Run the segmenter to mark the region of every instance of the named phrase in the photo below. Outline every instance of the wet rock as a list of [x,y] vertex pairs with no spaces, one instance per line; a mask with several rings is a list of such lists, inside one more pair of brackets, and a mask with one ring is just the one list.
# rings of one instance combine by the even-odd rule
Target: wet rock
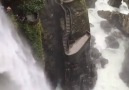
[[109,0],[108,3],[110,5],[114,7],[120,8],[118,7],[121,5],[121,1],[123,0]]
[[91,35],[90,44],[90,45],[92,48],[95,44],[95,37]]
[[97,11],[98,15],[102,18],[106,19],[110,19],[111,12],[110,11],[106,11],[100,10],[101,11]]
[[90,8],[95,8],[95,2],[98,0],[86,0],[87,6]]
[[109,22],[105,21],[101,21],[100,25],[102,29],[103,29],[105,33],[107,33],[111,32],[112,27],[110,23],[109,25]]
[[96,59],[98,59],[101,55],[101,54],[98,49],[94,48],[93,48],[90,50],[91,58]]
[[123,0],[128,6],[129,9],[129,0]]
[[125,57],[124,61],[122,65],[122,70],[120,74],[120,77],[127,85],[129,88],[129,47],[128,47],[125,52]]
[[102,57],[98,60],[100,60],[101,67],[104,68],[105,68],[105,65],[108,64],[108,60]]
[[94,63],[95,63],[97,68],[105,68],[105,65],[108,64],[108,60],[101,56],[101,57],[95,60],[94,59]]
[[116,49],[119,48],[119,44],[116,38],[112,36],[107,36],[109,37],[106,37],[105,41],[107,45],[108,48],[112,48]]
[[34,23],[38,21],[38,14],[35,13],[35,14],[26,15],[26,18],[29,23]]
[[[67,63],[67,68],[68,68],[66,72],[65,70],[65,77],[66,81],[65,79],[66,83],[65,81],[66,86],[71,87],[64,90],[91,90],[94,86],[96,82],[96,78],[97,76],[95,64],[91,61],[90,56],[90,40],[87,41],[89,42],[85,44],[78,53],[73,55],[69,56],[69,63]],[[85,89],[86,86],[89,89]]]
[[111,33],[111,36],[113,36],[117,39],[123,39],[123,34],[120,32],[113,31],[115,32]]
[[129,14],[127,15],[117,12],[103,11],[98,11],[98,15],[103,18],[108,20],[109,23],[120,30],[126,35],[128,36],[129,34]]

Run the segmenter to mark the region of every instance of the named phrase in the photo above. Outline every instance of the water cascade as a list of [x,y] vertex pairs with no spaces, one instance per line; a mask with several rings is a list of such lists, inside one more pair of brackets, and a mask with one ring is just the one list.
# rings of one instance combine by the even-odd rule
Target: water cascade
[[33,56],[30,49],[29,49],[28,45],[25,44],[18,35],[16,29],[15,31],[14,27],[5,13],[2,8],[2,6],[0,6],[0,90],[50,90],[50,86],[49,88],[48,83],[46,80],[46,78],[42,69],[37,66],[39,65],[36,65],[36,61]]
[[[108,21],[98,16],[97,11],[101,10],[110,11],[116,11],[116,10],[122,13],[128,14],[127,13],[129,12],[127,8],[127,6],[123,1],[122,4],[120,7],[121,8],[115,8],[111,6],[109,6],[107,2],[109,0],[97,0],[96,5],[96,7],[92,9],[91,8],[88,10],[89,14],[89,17],[90,23],[94,25],[95,26],[91,27],[91,33],[95,38],[95,43],[97,43],[93,46],[96,48],[101,52],[103,57],[107,59],[108,59],[108,64],[106,64],[105,68],[101,68],[98,63],[97,68],[97,72],[98,76],[97,77],[97,81],[95,87],[94,86],[93,90],[129,90],[129,88],[122,80],[119,75],[122,70],[122,64],[124,61],[124,56],[125,50],[127,45],[126,45],[128,41],[126,41],[127,36],[126,38],[117,28],[112,28],[110,32],[109,33],[105,33],[103,29],[100,26],[101,21]],[[107,43],[105,42],[106,38],[107,37],[113,33],[116,32],[120,33],[122,37],[121,38],[117,38],[117,40],[119,43],[119,48],[115,49],[107,47]]]

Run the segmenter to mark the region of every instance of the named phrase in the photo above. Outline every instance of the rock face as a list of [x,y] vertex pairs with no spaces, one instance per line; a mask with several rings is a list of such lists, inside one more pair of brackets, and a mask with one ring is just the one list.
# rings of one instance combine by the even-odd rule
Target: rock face
[[[41,21],[44,29],[43,34],[43,45],[45,56],[45,69],[48,77],[53,87],[56,88],[57,84],[60,82],[62,88],[63,86],[64,90],[90,90],[94,85],[96,74],[96,68],[92,61],[91,62],[89,53],[90,45],[90,40],[83,46],[79,52],[75,54],[70,56],[66,56],[64,52],[62,37],[64,28],[63,24],[61,25],[59,24],[63,23],[59,21],[63,19],[64,19],[65,14],[61,7],[56,3],[52,1],[54,0],[46,0],[49,2],[45,2],[45,4],[44,8],[41,12]],[[89,26],[88,16],[86,10],[85,0],[75,0],[75,1],[68,4],[64,4],[71,10],[72,20],[72,26],[71,30],[72,30],[71,34],[72,40],[76,40],[82,36],[88,31],[90,31]]]
[[95,2],[98,0],[84,0],[87,2],[87,6],[90,8],[95,8]]
[[95,42],[95,37],[91,35],[90,42],[91,49],[96,43]]
[[123,0],[109,0],[108,3],[110,5],[114,7],[120,8],[118,7],[121,5],[121,1]]
[[[90,52],[90,56],[92,61],[95,65],[96,67],[100,68],[105,68],[105,66],[108,62],[108,60],[102,57],[102,55],[99,51],[98,49],[94,48],[95,40],[96,39],[92,36],[91,35],[91,39]],[[98,67],[98,66],[99,66],[100,67]]]
[[93,47],[90,51],[91,57],[94,59],[98,59],[101,55],[101,54],[98,49],[94,48]]
[[129,9],[129,0],[123,0],[128,6]]
[[125,59],[122,66],[122,70],[120,74],[121,79],[126,83],[129,88],[129,48],[127,48],[125,54]]
[[103,29],[105,33],[107,33],[111,32],[112,26],[106,21],[101,21],[100,25],[102,29]]
[[[50,0],[47,2],[45,2],[44,8],[42,10],[40,14],[41,16],[41,21],[43,26],[44,32],[42,33],[43,35],[43,45],[45,57],[45,70],[47,75],[46,75],[48,78],[53,88],[56,88],[57,84],[60,82],[62,88],[62,85],[64,85],[65,69],[64,63],[65,57],[64,51],[63,50],[63,46],[61,33],[60,21],[59,19],[61,15],[57,12],[58,11],[60,11],[60,10],[59,6],[55,3],[52,3],[54,2]],[[56,11],[54,10],[58,10]]]
[[[93,61],[90,58],[90,44],[88,43],[86,43],[84,47],[76,54],[72,56],[68,57],[67,66],[68,66],[66,70],[66,74],[65,74],[67,78],[66,77],[66,82],[67,86],[72,87],[70,88],[65,89],[67,90],[91,90],[95,84],[97,77],[96,68],[94,63],[93,65]],[[91,40],[87,41],[90,42],[90,41]]]
[[106,19],[107,19],[107,21],[115,27],[122,31],[125,35],[128,35],[129,33],[129,15],[122,14],[118,12],[102,11],[98,11],[98,15],[103,18]]
[[99,60],[102,68],[105,68],[105,65],[108,64],[108,60],[102,57],[100,57]]
[[109,37],[106,37],[105,41],[107,45],[108,48],[112,48],[116,49],[119,48],[119,44],[116,38],[112,36],[107,36]]
[[111,33],[111,36],[113,36],[117,39],[123,39],[123,34],[120,32],[113,31],[115,32]]

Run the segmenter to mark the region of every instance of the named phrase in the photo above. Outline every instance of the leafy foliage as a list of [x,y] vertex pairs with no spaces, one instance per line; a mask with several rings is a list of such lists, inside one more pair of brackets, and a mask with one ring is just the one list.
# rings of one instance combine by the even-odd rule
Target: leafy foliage
[[40,20],[37,24],[33,25],[28,24],[27,22],[23,24],[23,23],[19,25],[22,30],[23,34],[25,35],[29,42],[36,57],[38,57],[38,59],[42,59],[43,58],[43,54],[42,41],[42,26],[40,22]]
[[33,13],[35,13],[39,11],[43,6],[43,0],[26,0],[22,1],[22,3],[23,4],[19,5],[19,8],[23,10],[25,13],[30,13],[28,14]]

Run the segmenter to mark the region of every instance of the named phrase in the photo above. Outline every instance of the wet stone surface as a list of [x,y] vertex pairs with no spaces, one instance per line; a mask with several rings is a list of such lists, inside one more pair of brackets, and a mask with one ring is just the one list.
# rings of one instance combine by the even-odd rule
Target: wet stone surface
[[101,54],[98,49],[94,48],[93,47],[90,51],[91,57],[94,59],[98,59],[101,55]]
[[102,29],[103,29],[105,33],[107,33],[111,32],[112,26],[110,25],[111,24],[106,21],[101,21],[100,25]]
[[128,87],[129,87],[129,48],[127,48],[125,52],[125,57],[124,61],[122,65],[122,70],[120,74],[120,78],[125,82]]
[[108,48],[118,49],[119,47],[119,43],[115,37],[111,36],[107,36],[105,40],[106,43]]

